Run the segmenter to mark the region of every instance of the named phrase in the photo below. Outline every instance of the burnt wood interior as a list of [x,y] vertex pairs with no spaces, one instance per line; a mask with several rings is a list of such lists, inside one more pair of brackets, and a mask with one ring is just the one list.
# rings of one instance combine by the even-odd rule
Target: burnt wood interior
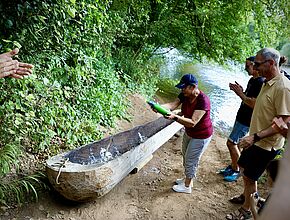
[[156,120],[152,121],[140,126],[135,127],[131,129],[97,141],[80,147],[67,153],[64,157],[69,159],[70,162],[84,165],[93,164],[101,164],[113,159],[137,146],[173,122],[173,121],[161,117]]

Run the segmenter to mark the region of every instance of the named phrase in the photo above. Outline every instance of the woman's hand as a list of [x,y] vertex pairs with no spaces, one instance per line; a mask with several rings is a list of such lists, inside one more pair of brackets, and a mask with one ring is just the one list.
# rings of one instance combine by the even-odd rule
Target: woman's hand
[[168,114],[163,116],[167,119],[175,120],[177,117],[177,115],[173,114]]

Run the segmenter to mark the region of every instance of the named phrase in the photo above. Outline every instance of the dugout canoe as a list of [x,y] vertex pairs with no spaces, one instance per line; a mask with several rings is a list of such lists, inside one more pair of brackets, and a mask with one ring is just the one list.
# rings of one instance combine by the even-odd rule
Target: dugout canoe
[[171,138],[171,137],[183,127],[179,123],[168,120],[162,117],[145,124],[89,144],[80,147],[65,153],[54,156],[46,161],[46,170],[48,178],[53,187],[63,196],[69,200],[83,202],[92,200],[101,197],[107,193],[133,170],[141,167],[152,158],[152,154],[161,146]]

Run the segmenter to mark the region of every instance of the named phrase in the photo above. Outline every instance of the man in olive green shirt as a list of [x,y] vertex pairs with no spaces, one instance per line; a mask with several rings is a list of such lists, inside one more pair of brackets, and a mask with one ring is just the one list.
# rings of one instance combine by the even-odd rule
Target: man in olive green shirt
[[250,134],[254,134],[256,133],[261,140],[255,143],[255,145],[269,151],[271,151],[273,147],[276,150],[281,149],[284,145],[285,138],[279,133],[273,133],[272,128],[267,132],[271,132],[267,135],[263,130],[271,126],[274,118],[278,116],[281,116],[283,120],[290,116],[290,82],[283,74],[279,74],[264,84],[260,92],[260,97],[256,101],[254,110],[250,126]]
[[273,125],[272,121],[276,117],[281,118],[286,124],[290,119],[290,81],[284,76],[280,72],[279,64],[280,56],[279,52],[271,48],[264,48],[257,53],[254,63],[254,67],[266,80],[256,100],[250,126],[250,135],[241,140],[238,145],[243,150],[238,163],[242,169],[244,184],[244,191],[243,195],[245,200],[242,206],[236,211],[226,216],[227,219],[247,219],[251,218],[250,205],[250,195],[257,192],[257,181],[264,171],[269,163],[278,153],[279,149],[283,147],[285,139],[277,130]]

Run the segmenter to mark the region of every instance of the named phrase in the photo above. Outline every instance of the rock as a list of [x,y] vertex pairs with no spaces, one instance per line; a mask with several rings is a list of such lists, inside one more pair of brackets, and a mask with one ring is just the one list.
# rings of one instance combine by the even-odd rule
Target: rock
[[0,209],[4,212],[9,208],[5,206],[1,206]]
[[44,211],[45,210],[42,204],[41,206],[40,204],[39,209],[40,211]]
[[6,216],[9,216],[9,212],[6,212],[2,215]]

